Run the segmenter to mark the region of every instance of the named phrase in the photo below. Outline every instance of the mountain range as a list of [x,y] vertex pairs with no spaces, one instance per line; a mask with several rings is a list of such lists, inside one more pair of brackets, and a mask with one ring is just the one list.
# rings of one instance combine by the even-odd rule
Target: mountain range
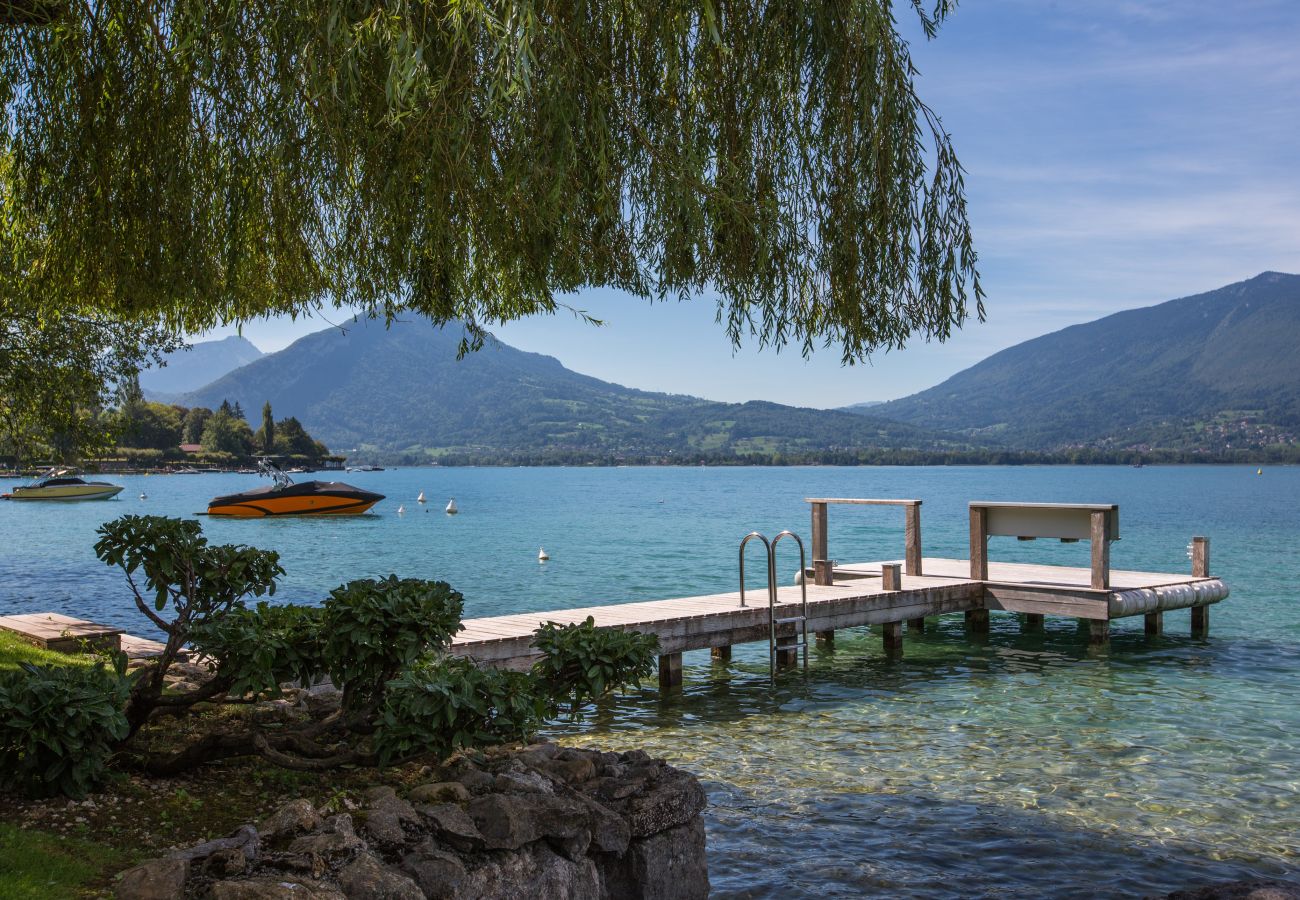
[[839,459],[858,461],[879,450],[943,452],[965,449],[970,443],[923,428],[840,411],[797,408],[759,401],[731,405],[693,397],[635,390],[570,371],[552,357],[521,351],[496,341],[457,360],[460,332],[435,328],[426,320],[384,323],[364,320],[312,334],[176,399],[181,405],[215,407],[226,399],[254,415],[267,400],[277,415],[295,415],[307,430],[337,452],[408,461],[538,461],[786,458],[792,461]]
[[925,391],[869,409],[870,415],[966,435],[969,439],[1030,450],[1082,446],[1143,449],[1160,447],[1214,452],[1295,444],[1300,433],[1300,362],[1295,355],[1300,336],[1300,276],[1267,271],[1251,279],[1200,294],[1119,313],[1036,338],[1000,352]]
[[1300,339],[1300,276],[1267,272],[1238,284],[1066,328],[1004,350],[927,390],[888,403],[866,402],[836,411],[799,408],[759,401],[737,404],[632,389],[567,370],[558,360],[494,342],[458,361],[460,334],[437,329],[424,319],[385,325],[365,320],[306,336],[280,352],[263,356],[242,337],[194,345],[193,358],[225,373],[195,390],[161,397],[142,377],[148,395],[184,405],[215,407],[230,399],[254,417],[268,399],[279,416],[291,415],[336,451],[394,461],[513,462],[704,460],[819,462],[1014,461],[1125,458],[1122,453],[1157,454],[1172,459],[1300,458],[1300,367],[1293,351]]

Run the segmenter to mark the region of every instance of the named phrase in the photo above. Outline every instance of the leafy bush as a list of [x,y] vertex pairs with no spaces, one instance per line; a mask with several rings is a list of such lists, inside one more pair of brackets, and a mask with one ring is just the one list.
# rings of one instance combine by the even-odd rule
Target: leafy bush
[[470,659],[450,657],[434,660],[428,659],[408,668],[386,686],[384,705],[378,717],[374,741],[381,764],[417,753],[433,752],[443,756],[456,748],[526,739],[544,718],[550,701],[538,693],[536,682],[525,673],[479,668]]
[[320,608],[297,605],[272,606],[262,601],[254,609],[236,608],[217,618],[191,629],[189,635],[194,647],[209,660],[217,676],[228,681],[228,692],[235,695],[251,694],[273,696],[280,694],[280,684],[288,680],[305,684],[322,671],[322,612]]
[[532,666],[532,673],[543,682],[554,700],[567,699],[570,704],[570,715],[576,715],[583,702],[596,699],[609,692],[637,682],[652,672],[658,648],[657,636],[611,629],[598,629],[590,615],[583,623],[564,625],[548,622],[536,631],[533,643],[544,655]]
[[7,788],[18,788],[36,797],[60,793],[73,797],[83,797],[103,776],[116,744],[128,735],[128,723],[124,713],[130,682],[120,671],[111,671],[102,666],[37,666],[24,663],[18,671],[0,673],[0,782]]
[[343,688],[353,704],[379,699],[385,684],[419,659],[448,649],[454,634],[462,628],[463,596],[445,582],[405,579],[390,574],[389,578],[356,580],[333,590],[325,602],[322,620],[324,666],[334,683]]

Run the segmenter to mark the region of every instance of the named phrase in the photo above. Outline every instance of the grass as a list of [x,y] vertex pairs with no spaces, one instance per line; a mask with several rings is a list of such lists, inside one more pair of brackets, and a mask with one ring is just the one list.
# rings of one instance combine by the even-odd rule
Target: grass
[[65,900],[70,897],[85,896],[103,884],[104,873],[118,871],[129,866],[129,860],[125,852],[107,845],[79,838],[61,836],[23,828],[0,822],[0,896],[30,900]]
[[0,630],[0,672],[17,669],[20,662],[27,662],[43,665],[91,665],[98,659],[94,654],[72,654],[42,649],[26,642],[11,632]]

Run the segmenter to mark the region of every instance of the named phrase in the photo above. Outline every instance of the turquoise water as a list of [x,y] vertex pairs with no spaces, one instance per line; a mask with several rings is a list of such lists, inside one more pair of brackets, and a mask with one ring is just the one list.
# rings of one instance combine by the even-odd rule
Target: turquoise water
[[[1139,618],[1116,623],[1108,649],[1092,650],[1072,620],[1049,620],[1045,635],[1020,635],[1015,617],[995,614],[988,640],[970,641],[955,616],[908,642],[902,659],[886,658],[878,636],[859,629],[838,634],[835,653],[815,653],[808,679],[793,674],[768,685],[765,647],[738,648],[730,666],[688,653],[683,692],[662,698],[652,686],[601,711],[574,739],[614,747],[640,746],[694,770],[707,781],[711,875],[717,896],[1142,896],[1207,880],[1300,875],[1300,606],[1300,469],[1239,467],[947,468],[414,469],[348,474],[343,479],[389,496],[361,520],[202,521],[211,539],[276,549],[288,571],[279,598],[311,602],[347,578],[387,574],[445,578],[465,594],[467,617],[735,589],[737,540],[750,529],[808,531],[808,495],[923,498],[923,540],[927,556],[966,556],[966,503],[971,499],[1121,503],[1121,539],[1111,551],[1114,567],[1187,572],[1186,543],[1194,533],[1212,537],[1212,571],[1230,583],[1233,596],[1212,609],[1209,640],[1190,640],[1186,612],[1166,614],[1166,636],[1145,639]],[[148,632],[125,598],[120,575],[98,563],[90,549],[98,523],[130,511],[184,515],[203,509],[209,497],[258,483],[249,475],[114,478],[128,487],[115,501],[66,505],[0,503],[0,612],[59,610]],[[830,511],[830,555],[843,560],[902,556],[902,513],[895,508],[838,509]],[[1087,565],[1088,546],[994,539],[991,558]],[[797,552],[783,543],[782,582],[797,569]],[[454,495],[462,514],[449,518],[441,510]]]

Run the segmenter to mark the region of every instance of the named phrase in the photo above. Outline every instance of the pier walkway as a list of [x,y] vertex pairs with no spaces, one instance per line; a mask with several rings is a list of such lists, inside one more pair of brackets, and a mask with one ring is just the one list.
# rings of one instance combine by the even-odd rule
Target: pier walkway
[[[921,500],[812,498],[812,565],[801,572],[807,591],[806,631],[828,645],[838,629],[878,624],[886,650],[901,652],[903,628],[923,632],[926,618],[961,612],[971,633],[988,632],[990,610],[1019,613],[1024,630],[1042,630],[1045,615],[1067,616],[1088,622],[1091,642],[1105,643],[1111,620],[1142,615],[1147,635],[1162,634],[1164,612],[1189,608],[1193,636],[1208,635],[1208,607],[1228,597],[1229,587],[1209,573],[1209,539],[1195,536],[1189,546],[1191,574],[1110,570],[1110,544],[1119,538],[1119,506],[1112,504],[1061,504],[978,502],[970,503],[971,559],[924,558],[921,552]],[[732,645],[754,642],[790,643],[797,627],[787,620],[802,615],[803,588],[797,584],[775,587],[771,612],[767,594],[734,592],[471,619],[453,641],[453,652],[496,666],[525,669],[538,656],[531,644],[534,631],[546,621],[568,624],[592,617],[596,625],[657,635],[660,645],[660,683],[665,687],[681,683],[681,653],[710,648],[716,658],[729,658]],[[828,507],[903,507],[905,515],[904,558],[842,564],[828,557]],[[1066,543],[1091,542],[1090,568],[989,562],[989,538],[1002,536],[1024,541],[1052,539]],[[778,663],[793,663],[796,653],[775,649]]]

